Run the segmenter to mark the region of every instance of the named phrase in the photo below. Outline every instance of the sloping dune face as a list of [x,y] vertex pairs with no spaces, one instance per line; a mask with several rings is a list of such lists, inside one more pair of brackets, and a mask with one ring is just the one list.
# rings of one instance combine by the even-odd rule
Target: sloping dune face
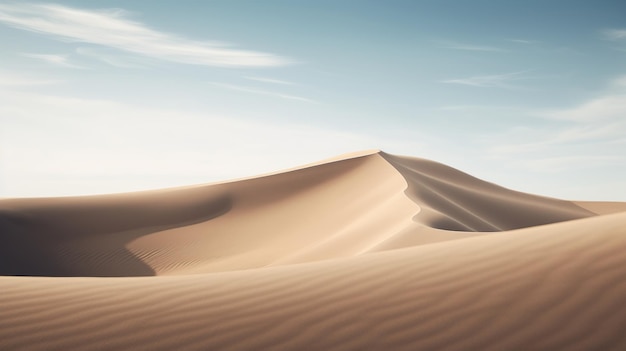
[[626,309],[621,302],[626,293],[626,221],[626,203],[570,202],[516,192],[480,180],[436,162],[367,151],[276,174],[231,182],[128,194],[61,198],[0,200],[0,350],[92,349],[287,350],[299,349],[330,350],[626,350]]
[[381,154],[387,161],[401,173],[408,183],[407,195],[423,209],[416,220],[436,228],[465,231],[498,231],[522,228],[588,217],[596,214],[572,202],[531,195],[510,190],[478,179],[447,166],[429,160]]

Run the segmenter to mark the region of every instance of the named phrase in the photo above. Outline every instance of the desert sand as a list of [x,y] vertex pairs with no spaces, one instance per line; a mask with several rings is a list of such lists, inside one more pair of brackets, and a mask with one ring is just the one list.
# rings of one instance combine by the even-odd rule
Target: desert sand
[[227,182],[133,193],[77,197],[0,199],[0,350],[532,350],[626,350],[626,203],[566,201],[512,191],[432,161],[368,150],[277,173]]

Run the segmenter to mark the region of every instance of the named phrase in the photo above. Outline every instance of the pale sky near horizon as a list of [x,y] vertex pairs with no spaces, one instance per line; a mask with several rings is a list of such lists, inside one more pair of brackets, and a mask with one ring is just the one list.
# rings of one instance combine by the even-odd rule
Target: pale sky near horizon
[[68,1],[48,2],[0,1],[0,197],[62,196],[130,191],[220,181],[280,170],[353,151],[375,149],[439,161],[485,180],[517,190],[567,199],[626,201],[626,1],[424,1],[275,1],[214,0],[210,1]]

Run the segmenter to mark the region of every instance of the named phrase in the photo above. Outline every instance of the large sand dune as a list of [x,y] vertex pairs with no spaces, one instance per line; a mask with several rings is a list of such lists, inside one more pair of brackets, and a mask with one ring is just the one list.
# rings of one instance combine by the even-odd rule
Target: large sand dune
[[517,192],[488,183],[436,162],[366,151],[270,175],[222,183],[125,194],[80,197],[0,200],[0,350],[142,349],[241,350],[626,350],[626,254],[626,203],[565,201]]

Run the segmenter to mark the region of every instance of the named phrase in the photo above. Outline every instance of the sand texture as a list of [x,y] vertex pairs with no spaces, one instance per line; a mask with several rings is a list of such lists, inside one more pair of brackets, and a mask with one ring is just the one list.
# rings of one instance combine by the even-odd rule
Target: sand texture
[[533,350],[626,350],[626,202],[574,202],[521,193],[492,184],[436,162],[372,151],[352,154],[278,173],[228,182],[124,194],[53,198],[0,199],[0,350]]

